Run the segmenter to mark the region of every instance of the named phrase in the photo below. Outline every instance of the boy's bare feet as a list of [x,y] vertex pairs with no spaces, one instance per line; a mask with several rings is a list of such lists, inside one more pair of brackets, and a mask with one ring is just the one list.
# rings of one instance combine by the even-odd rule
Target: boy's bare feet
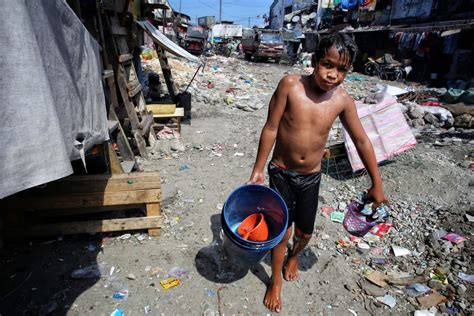
[[284,277],[286,281],[293,281],[297,279],[299,277],[298,266],[297,256],[292,256],[288,257],[284,271]]
[[281,296],[280,298],[282,281],[280,276],[280,278],[272,278],[272,279],[271,283],[267,289],[264,299],[264,304],[267,308],[273,312],[280,312],[282,307],[281,304]]

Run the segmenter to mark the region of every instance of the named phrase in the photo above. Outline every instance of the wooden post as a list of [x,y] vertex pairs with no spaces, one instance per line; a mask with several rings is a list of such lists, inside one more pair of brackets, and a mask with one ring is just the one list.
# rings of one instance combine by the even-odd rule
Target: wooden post
[[[160,208],[160,204],[158,203],[148,203],[146,206],[147,217],[158,216],[162,215],[161,214]],[[151,229],[148,229],[149,236],[158,236],[160,233],[160,228],[155,228]]]

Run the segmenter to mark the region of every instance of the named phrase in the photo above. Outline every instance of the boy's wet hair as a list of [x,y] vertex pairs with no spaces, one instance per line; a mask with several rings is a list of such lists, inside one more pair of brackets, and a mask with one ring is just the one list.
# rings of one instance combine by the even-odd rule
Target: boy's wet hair
[[358,48],[354,40],[350,35],[343,33],[334,33],[327,36],[323,37],[320,41],[318,46],[314,53],[317,60],[324,58],[328,51],[333,47],[335,47],[339,53],[342,58],[347,54],[349,58],[349,65],[352,65],[355,60]]

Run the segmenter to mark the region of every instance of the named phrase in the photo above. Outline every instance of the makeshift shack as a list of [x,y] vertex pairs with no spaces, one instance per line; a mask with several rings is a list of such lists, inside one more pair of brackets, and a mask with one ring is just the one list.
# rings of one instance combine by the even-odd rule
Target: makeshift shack
[[[7,237],[104,232],[147,228],[150,235],[158,235],[160,227],[160,207],[161,193],[159,172],[138,172],[135,155],[147,156],[147,145],[157,141],[153,127],[156,115],[147,108],[140,81],[140,64],[136,62],[139,56],[136,52],[138,32],[133,16],[128,10],[129,2],[124,0],[74,2],[74,10],[64,1],[37,1],[19,2],[10,0],[5,3],[1,21],[2,31],[0,38],[4,44],[0,49],[4,57],[2,61],[1,100],[5,110],[1,127],[0,206]],[[156,40],[160,61],[171,98],[181,106],[186,102],[190,110],[191,99],[184,93],[178,94],[174,87],[166,51],[199,63],[199,60],[172,42],[146,21],[141,26]],[[143,208],[146,216],[131,216],[102,220],[89,220],[90,214]],[[167,117],[183,117],[185,110],[181,108]],[[80,220],[70,221],[71,214]],[[23,21],[20,28],[17,20]]]

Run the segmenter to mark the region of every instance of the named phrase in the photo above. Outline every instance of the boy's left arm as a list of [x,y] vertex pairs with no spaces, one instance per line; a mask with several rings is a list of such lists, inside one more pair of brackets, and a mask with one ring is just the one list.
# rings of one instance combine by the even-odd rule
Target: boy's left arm
[[383,190],[381,177],[373,147],[364,129],[358,116],[355,104],[351,97],[347,95],[347,101],[340,115],[341,122],[349,134],[365,167],[370,175],[372,182],[372,186],[368,191],[368,195],[374,200],[374,207],[376,207],[382,203],[387,203],[388,201],[384,194]]

